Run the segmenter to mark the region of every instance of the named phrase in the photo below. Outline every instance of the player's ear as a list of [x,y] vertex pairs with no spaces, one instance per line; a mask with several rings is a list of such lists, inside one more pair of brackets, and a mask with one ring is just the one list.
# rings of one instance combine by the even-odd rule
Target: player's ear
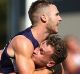
[[41,17],[41,21],[45,23],[48,21],[46,20],[48,20],[46,15],[42,15]]
[[55,63],[54,61],[50,61],[47,63],[47,67],[52,67],[56,64]]

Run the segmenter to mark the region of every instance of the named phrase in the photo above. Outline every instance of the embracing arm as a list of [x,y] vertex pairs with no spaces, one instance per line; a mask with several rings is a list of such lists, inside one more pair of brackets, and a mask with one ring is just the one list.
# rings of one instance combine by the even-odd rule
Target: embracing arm
[[52,73],[47,70],[48,69],[40,70],[36,71],[35,68],[35,66],[33,60],[31,59],[32,53],[33,55],[34,48],[31,42],[29,42],[31,41],[27,39],[23,36],[16,36],[18,37],[14,38],[13,43],[13,47],[15,55],[16,64],[19,72],[19,74],[50,74]]
[[31,58],[32,54],[34,49],[32,43],[29,41],[31,40],[29,40],[23,36],[18,36],[14,38],[12,42],[13,46],[12,44],[14,51],[16,64],[19,72],[19,74],[32,74],[35,68],[34,64]]

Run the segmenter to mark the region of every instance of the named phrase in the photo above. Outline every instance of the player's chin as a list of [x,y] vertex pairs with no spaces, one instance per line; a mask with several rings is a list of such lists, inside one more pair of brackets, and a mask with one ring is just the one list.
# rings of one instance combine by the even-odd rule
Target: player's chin
[[54,34],[52,33],[57,34],[58,32],[58,30],[54,30],[50,33]]
[[55,32],[56,35],[58,32],[58,27],[56,27]]
[[58,32],[59,31],[55,31],[54,34],[57,34]]

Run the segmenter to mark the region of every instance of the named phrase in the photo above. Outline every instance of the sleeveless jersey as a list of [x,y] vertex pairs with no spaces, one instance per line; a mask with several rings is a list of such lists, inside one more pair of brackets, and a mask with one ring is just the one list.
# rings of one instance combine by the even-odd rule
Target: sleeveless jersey
[[[16,71],[15,62],[14,63],[15,57],[10,57],[7,53],[7,48],[9,43],[8,43],[3,50],[2,57],[1,55],[0,67],[0,71],[4,73],[5,74],[12,73],[10,72],[15,72]],[[34,49],[39,46],[39,45],[38,41],[34,38],[31,31],[31,27],[30,27],[25,30],[21,32],[20,32],[16,35],[15,36],[19,35],[23,35],[30,40],[31,40],[32,43],[34,47]]]

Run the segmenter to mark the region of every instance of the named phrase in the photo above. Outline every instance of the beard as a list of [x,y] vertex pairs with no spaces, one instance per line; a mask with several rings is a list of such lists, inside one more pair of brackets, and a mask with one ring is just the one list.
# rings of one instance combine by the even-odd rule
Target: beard
[[49,26],[48,28],[47,26],[48,33],[51,34],[57,34],[58,32],[58,26],[57,26],[54,28],[51,27],[53,26]]
[[54,30],[48,29],[50,30],[48,30],[50,34],[57,34],[59,32]]

